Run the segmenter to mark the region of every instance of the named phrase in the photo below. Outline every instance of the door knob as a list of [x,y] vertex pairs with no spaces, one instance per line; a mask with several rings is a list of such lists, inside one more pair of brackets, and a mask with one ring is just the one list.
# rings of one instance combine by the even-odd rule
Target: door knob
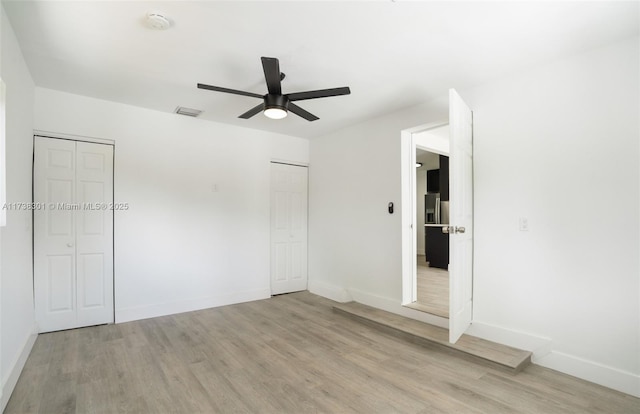
[[73,243],[67,243],[67,247],[73,247]]
[[466,230],[465,227],[449,226],[446,226],[442,227],[442,233],[449,234],[465,233]]

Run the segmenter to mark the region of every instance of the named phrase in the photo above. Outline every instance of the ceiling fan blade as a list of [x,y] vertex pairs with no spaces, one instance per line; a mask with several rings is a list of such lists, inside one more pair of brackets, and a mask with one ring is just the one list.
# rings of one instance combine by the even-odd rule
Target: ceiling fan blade
[[279,62],[277,58],[261,57],[264,72],[268,90],[269,94],[276,95],[281,95],[281,75],[279,67]]
[[302,92],[289,94],[286,95],[290,101],[295,101],[312,99],[328,97],[334,96],[347,95],[351,93],[349,87],[341,87],[339,88],[335,88],[319,90]]
[[239,118],[246,119],[248,119],[252,117],[262,111],[264,107],[264,103],[262,103],[251,109],[239,116]]
[[198,83],[197,86],[200,89],[204,89],[221,92],[234,94],[252,97],[263,99],[263,95],[261,95],[249,92],[242,91],[226,88],[214,86]]
[[314,121],[319,119],[318,117],[312,114],[298,106],[290,102],[288,105],[288,110],[293,113],[309,121]]

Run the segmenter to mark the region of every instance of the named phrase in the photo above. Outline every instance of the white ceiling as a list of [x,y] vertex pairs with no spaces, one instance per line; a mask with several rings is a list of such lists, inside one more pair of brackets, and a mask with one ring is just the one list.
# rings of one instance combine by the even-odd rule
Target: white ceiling
[[[180,105],[204,110],[200,118],[303,137],[315,137],[367,119],[442,96],[449,87],[466,88],[550,60],[598,46],[638,33],[638,2],[419,2],[387,1],[317,2],[295,1],[284,2],[152,1],[3,1],[34,80],[38,86],[170,112]],[[266,94],[260,56],[278,57],[281,69],[287,76],[283,83],[283,93],[346,86],[351,86],[352,95],[298,102],[300,106],[321,118],[311,123],[291,114],[283,120],[270,120],[259,114],[247,121],[236,117],[259,103],[257,99],[196,89],[197,82]],[[168,31],[148,30],[143,19],[147,11],[165,12],[174,22]]]
[[416,162],[423,164],[421,167],[417,168],[417,170],[424,170],[439,169],[439,156],[438,154],[419,149],[416,149]]

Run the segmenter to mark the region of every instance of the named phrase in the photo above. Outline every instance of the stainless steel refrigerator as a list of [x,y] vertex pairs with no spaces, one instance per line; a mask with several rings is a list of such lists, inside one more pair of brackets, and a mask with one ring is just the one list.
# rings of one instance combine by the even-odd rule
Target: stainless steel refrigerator
[[441,201],[439,193],[430,193],[425,195],[425,224],[449,224],[449,201]]

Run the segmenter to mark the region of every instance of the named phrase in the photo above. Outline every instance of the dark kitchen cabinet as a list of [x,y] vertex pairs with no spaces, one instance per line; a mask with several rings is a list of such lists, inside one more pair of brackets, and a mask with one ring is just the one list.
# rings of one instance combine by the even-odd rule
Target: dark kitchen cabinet
[[429,262],[430,267],[433,267],[447,270],[449,263],[449,235],[442,232],[442,226],[432,227],[428,227],[425,227],[425,249],[426,261]]
[[439,169],[439,187],[440,197],[441,201],[449,201],[449,157],[441,155],[439,157],[440,168]]
[[427,173],[427,193],[438,193],[440,188],[440,171],[438,170],[428,170]]
[[[435,217],[436,211],[440,210],[439,219],[429,219],[429,196],[425,196],[425,217],[428,223],[441,224],[448,225],[449,209],[449,157],[441,155],[439,157],[439,170],[427,170],[427,192],[433,195],[431,196],[440,198],[432,200],[431,217]],[[442,226],[427,226],[425,229],[425,258],[431,267],[447,270],[449,263],[449,235],[442,232]]]

